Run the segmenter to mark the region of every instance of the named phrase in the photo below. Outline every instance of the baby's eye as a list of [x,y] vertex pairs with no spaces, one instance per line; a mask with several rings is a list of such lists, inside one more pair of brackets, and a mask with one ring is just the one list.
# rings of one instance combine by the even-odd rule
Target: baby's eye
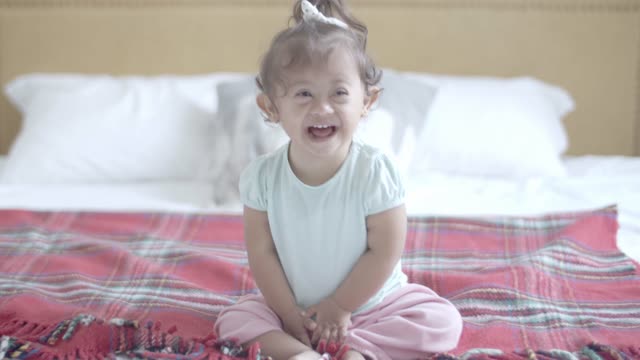
[[347,91],[343,89],[340,89],[336,91],[336,94],[339,96],[344,96],[348,95],[348,92]]
[[308,97],[312,96],[310,92],[306,90],[301,90],[296,93],[296,96],[304,97]]

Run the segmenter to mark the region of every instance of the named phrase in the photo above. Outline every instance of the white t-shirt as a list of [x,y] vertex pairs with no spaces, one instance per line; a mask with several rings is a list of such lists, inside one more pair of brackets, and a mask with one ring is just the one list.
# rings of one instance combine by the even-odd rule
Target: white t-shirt
[[[242,201],[245,205],[254,209],[267,212],[271,233],[283,268],[298,305],[303,308],[316,304],[334,292],[350,272],[367,247],[366,217],[404,204],[405,190],[398,171],[392,162],[380,151],[370,146],[354,140],[344,163],[331,179],[319,186],[309,186],[300,181],[291,170],[288,159],[288,143],[272,153],[256,158],[243,172],[240,179],[240,193]],[[355,312],[363,311],[381,302],[385,296],[408,281],[399,261],[380,291]]]

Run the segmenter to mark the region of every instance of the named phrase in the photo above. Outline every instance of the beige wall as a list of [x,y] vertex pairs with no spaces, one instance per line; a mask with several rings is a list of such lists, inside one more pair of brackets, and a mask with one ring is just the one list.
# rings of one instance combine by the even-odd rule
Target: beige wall
[[[640,0],[352,0],[353,8],[370,27],[370,50],[381,66],[406,70],[465,75],[531,75],[567,88],[576,99],[577,109],[566,120],[573,154],[606,154],[640,155],[639,67],[640,27]],[[187,74],[220,71],[255,71],[259,58],[274,32],[286,24],[290,8],[289,0],[0,0],[0,81],[4,84],[17,75],[30,72],[70,72],[128,74]],[[6,152],[20,126],[19,115],[3,96],[0,100],[0,153]]]

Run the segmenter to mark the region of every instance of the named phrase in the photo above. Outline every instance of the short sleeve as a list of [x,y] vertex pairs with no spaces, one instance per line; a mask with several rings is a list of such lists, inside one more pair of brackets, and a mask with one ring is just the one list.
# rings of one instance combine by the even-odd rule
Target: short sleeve
[[262,211],[266,211],[267,207],[266,195],[267,191],[266,181],[267,177],[264,173],[265,167],[264,157],[259,157],[251,162],[243,171],[240,176],[239,185],[240,198],[243,204],[254,209]]
[[370,172],[366,183],[365,204],[365,214],[370,215],[382,212],[401,205],[405,203],[405,190],[403,180],[398,170],[393,162],[386,156],[386,155],[380,154],[373,159]]

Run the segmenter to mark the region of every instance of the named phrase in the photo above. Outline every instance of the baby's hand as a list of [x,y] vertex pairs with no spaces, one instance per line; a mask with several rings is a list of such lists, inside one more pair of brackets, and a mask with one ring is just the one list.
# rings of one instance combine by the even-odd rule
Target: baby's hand
[[[303,314],[307,318],[304,322],[306,330],[312,331],[311,344],[340,344],[345,340],[348,328],[351,323],[351,313],[343,309],[334,301],[329,297],[319,303],[308,308]],[[313,316],[315,316],[315,320],[312,320]]]
[[283,324],[283,330],[306,345],[311,347],[311,343],[310,339],[309,334],[305,328],[305,322],[307,319],[301,313],[301,311],[293,311],[285,313],[287,314],[281,317]]

